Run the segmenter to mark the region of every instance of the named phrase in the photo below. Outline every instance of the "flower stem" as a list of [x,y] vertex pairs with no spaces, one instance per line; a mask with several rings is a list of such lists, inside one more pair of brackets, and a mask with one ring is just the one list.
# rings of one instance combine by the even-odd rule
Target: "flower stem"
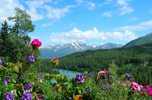
[[50,76],[53,68],[53,64],[52,66],[49,74],[48,80],[49,82]]

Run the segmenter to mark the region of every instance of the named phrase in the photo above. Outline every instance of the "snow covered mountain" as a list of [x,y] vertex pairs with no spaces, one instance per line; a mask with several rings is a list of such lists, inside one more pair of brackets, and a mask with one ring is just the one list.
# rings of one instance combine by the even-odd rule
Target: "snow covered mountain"
[[41,57],[44,59],[48,59],[56,57],[60,57],[64,56],[77,52],[83,52],[87,50],[91,50],[104,49],[118,48],[123,46],[122,44],[106,43],[105,43],[98,45],[88,45],[81,41],[80,42],[76,42],[70,43],[63,45],[52,45],[41,47],[40,46],[41,53]]

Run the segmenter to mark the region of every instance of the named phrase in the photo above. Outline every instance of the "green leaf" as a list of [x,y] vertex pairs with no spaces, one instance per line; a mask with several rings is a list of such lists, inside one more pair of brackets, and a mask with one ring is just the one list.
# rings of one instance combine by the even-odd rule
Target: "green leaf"
[[19,73],[19,69],[18,65],[13,66],[11,69],[14,69],[12,70],[16,72]]
[[72,82],[71,82],[67,84],[69,88],[73,88],[73,86]]
[[5,64],[9,67],[13,67],[15,64],[11,62],[9,62]]
[[59,75],[54,75],[53,77],[57,82],[57,84],[62,84],[69,81],[68,80],[68,79],[66,75],[57,74]]
[[79,73],[77,72],[74,74],[77,75]]

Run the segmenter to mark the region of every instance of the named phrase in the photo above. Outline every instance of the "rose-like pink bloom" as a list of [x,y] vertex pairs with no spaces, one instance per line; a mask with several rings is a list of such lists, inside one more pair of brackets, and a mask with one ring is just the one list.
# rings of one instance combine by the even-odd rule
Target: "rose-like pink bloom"
[[106,74],[110,73],[108,72],[110,71],[100,71],[99,74],[101,75],[105,73]]
[[110,72],[108,71],[107,70],[105,74],[108,74]]
[[104,71],[100,71],[99,73],[100,75],[104,74]]
[[149,85],[145,85],[147,86],[143,86],[147,88],[147,93],[151,94],[152,96],[152,89]]
[[34,39],[31,44],[30,42],[30,45],[36,45],[34,46],[39,47],[43,44],[37,39]]
[[58,57],[55,57],[54,60],[58,60]]
[[134,89],[140,91],[141,87],[140,89],[140,85],[134,82],[131,82],[131,87],[132,85]]

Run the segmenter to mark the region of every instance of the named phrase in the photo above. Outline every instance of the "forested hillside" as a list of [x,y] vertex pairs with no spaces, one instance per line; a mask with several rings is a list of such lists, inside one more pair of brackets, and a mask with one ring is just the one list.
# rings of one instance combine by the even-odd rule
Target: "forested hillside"
[[134,46],[141,45],[149,43],[152,43],[152,33],[150,33],[142,37],[140,37],[136,39],[129,42],[122,47],[130,47]]
[[[115,64],[119,67],[117,74],[120,75],[127,73],[129,73],[134,76],[136,81],[140,81],[138,82],[144,84],[150,83],[150,82],[152,79],[151,77],[152,73],[152,43],[148,44],[146,44],[141,46],[137,46],[126,48],[117,48],[108,50],[108,49],[89,50],[82,52],[74,53],[70,55],[62,57],[59,58],[59,64],[57,67],[61,69],[65,69],[72,70],[80,72],[88,71],[91,72],[96,72],[101,71],[105,69],[107,70],[109,66],[110,63],[112,63],[112,60],[115,60]],[[47,59],[43,61],[45,61],[46,65],[50,65],[49,61],[51,60]]]

